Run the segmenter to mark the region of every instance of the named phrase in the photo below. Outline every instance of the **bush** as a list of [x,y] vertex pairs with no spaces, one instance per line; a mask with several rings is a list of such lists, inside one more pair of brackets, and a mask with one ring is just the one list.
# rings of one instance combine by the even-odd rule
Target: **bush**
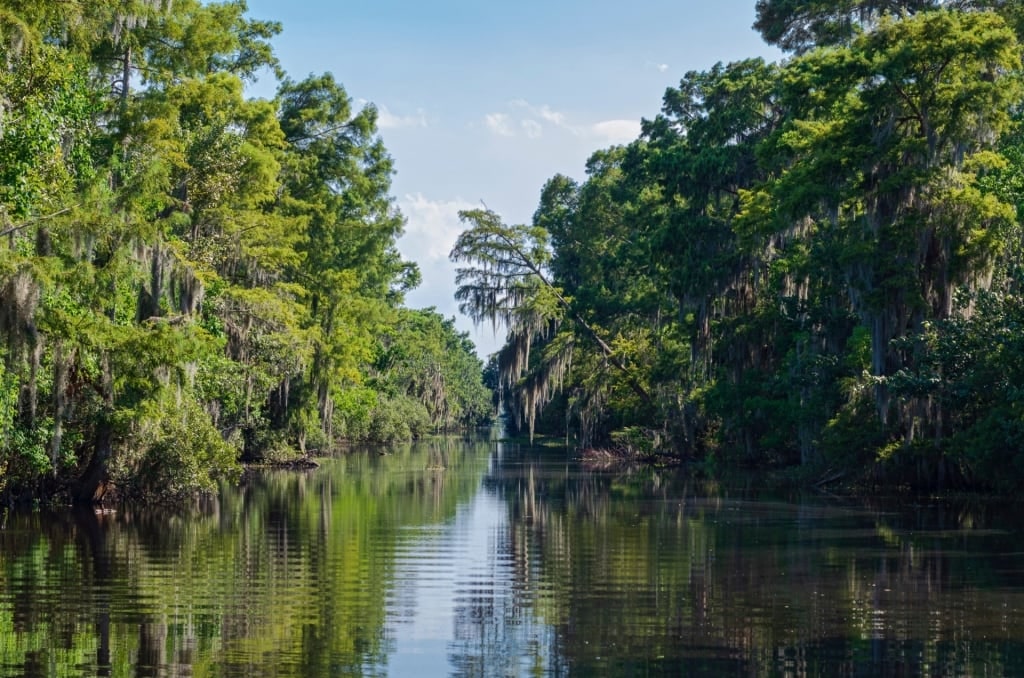
[[333,426],[335,434],[340,437],[352,441],[366,440],[370,437],[371,424],[375,410],[378,406],[378,394],[369,388],[360,387],[346,389],[334,395],[335,408],[333,418]]
[[166,396],[157,401],[149,403],[140,414],[140,423],[129,442],[131,447],[117,456],[111,470],[112,481],[129,496],[177,499],[197,491],[213,491],[217,478],[236,475],[240,469],[237,460],[238,450],[223,439],[203,408],[193,398],[181,397],[179,403]]
[[411,440],[427,434],[431,431],[431,420],[426,408],[419,402],[406,396],[397,396],[392,398],[382,398],[372,413],[367,439],[374,442],[388,443]]

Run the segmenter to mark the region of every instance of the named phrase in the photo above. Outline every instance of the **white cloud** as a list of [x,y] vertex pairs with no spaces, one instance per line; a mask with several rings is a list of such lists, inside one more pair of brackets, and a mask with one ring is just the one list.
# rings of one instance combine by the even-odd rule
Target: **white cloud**
[[377,124],[380,129],[394,129],[399,128],[422,127],[424,128],[428,126],[428,122],[426,114],[423,109],[417,109],[416,114],[404,115],[398,115],[391,112],[387,106],[374,104],[365,98],[359,98],[355,100],[359,106],[363,107],[370,105],[377,109]]
[[558,127],[567,128],[571,127],[567,124],[565,114],[552,109],[549,105],[545,104],[540,106],[536,106],[524,99],[516,99],[509,102],[509,106],[527,111],[528,114],[534,117],[539,118]]
[[613,119],[596,123],[589,126],[588,130],[589,134],[608,144],[624,144],[635,140],[641,132],[641,126],[640,121],[619,119]]
[[485,115],[485,124],[490,131],[500,136],[513,136],[516,134],[512,128],[510,118],[507,114],[501,113],[491,113]]
[[404,116],[393,114],[385,105],[378,108],[378,126],[382,129],[391,129],[417,127],[426,128],[428,124],[425,112],[419,108],[414,114]]
[[543,128],[541,124],[532,119],[525,119],[520,122],[521,127],[528,138],[533,139],[540,138],[543,133]]
[[661,63],[656,65],[657,70],[662,73],[667,72],[669,68],[669,64]]
[[[501,113],[488,114],[485,119],[488,128],[495,134],[510,137],[516,136],[518,128],[527,138],[535,139],[542,136],[546,125],[550,128],[560,129],[576,137],[589,140],[602,144],[618,144],[627,143],[637,138],[641,129],[639,121],[616,119],[587,124],[572,123],[566,114],[556,110],[545,104],[539,106],[522,99],[516,99],[509,102],[509,107],[523,111],[524,117]],[[518,117],[518,126],[514,124]]]
[[561,127],[567,127],[566,118],[564,114],[553,110],[546,104],[537,109],[535,109],[540,116],[541,117],[551,123]]
[[458,198],[451,200],[431,200],[420,193],[406,195],[399,200],[399,206],[407,221],[403,237],[398,241],[399,248],[405,257],[420,262],[427,260],[441,260],[446,261],[454,241],[464,228],[458,217],[459,210],[474,209],[474,205]]

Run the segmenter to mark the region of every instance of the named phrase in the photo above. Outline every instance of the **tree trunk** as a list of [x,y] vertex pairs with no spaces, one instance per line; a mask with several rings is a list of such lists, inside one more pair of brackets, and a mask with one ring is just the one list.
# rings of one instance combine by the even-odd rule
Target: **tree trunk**
[[109,464],[112,454],[114,397],[113,390],[113,377],[109,357],[105,354],[102,361],[103,374],[101,384],[101,388],[104,405],[96,427],[93,446],[93,453],[89,464],[79,481],[75,499],[81,502],[94,503],[102,502],[109,489]]

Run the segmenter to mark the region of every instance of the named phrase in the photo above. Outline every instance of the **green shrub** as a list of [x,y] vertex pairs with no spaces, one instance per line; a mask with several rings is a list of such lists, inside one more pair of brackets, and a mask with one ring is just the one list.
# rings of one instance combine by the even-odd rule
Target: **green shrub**
[[116,455],[111,469],[112,481],[129,496],[175,499],[199,491],[213,491],[217,478],[236,475],[240,469],[237,461],[238,449],[223,439],[203,408],[190,397],[171,398],[166,395],[161,399],[147,403],[140,413],[140,422],[125,449]]
[[398,396],[382,399],[373,411],[367,439],[374,442],[388,443],[409,440],[421,437],[431,432],[431,419],[426,409],[420,402],[405,396]]

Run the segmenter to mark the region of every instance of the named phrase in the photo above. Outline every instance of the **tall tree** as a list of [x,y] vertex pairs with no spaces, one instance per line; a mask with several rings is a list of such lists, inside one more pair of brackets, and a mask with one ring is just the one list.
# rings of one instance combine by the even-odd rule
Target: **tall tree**
[[385,326],[388,292],[401,290],[401,275],[410,270],[401,262],[394,244],[404,224],[388,193],[393,166],[376,132],[376,110],[370,106],[354,112],[350,98],[329,73],[299,82],[285,81],[279,93],[281,128],[292,151],[285,163],[286,213],[301,217],[307,226],[299,248],[304,262],[296,270],[298,281],[310,291],[310,311],[317,330],[314,359],[306,382],[316,398],[318,419],[325,434],[330,439],[335,402],[332,391],[360,384],[360,366],[372,362],[373,333]]
[[[45,476],[86,500],[100,497],[112,482],[125,491],[176,493],[211,484],[214,475],[232,472],[239,451],[254,455],[284,446],[331,445],[334,403],[375,400],[390,387],[373,379],[385,329],[400,317],[403,292],[418,281],[415,267],[400,260],[395,246],[403,221],[388,194],[393,165],[377,133],[374,107],[354,110],[344,90],[330,75],[283,83],[276,101],[246,100],[243,84],[266,70],[282,76],[270,43],[280,25],[248,18],[244,1],[100,0],[92,3],[15,0],[0,4],[0,103],[0,230],[5,240],[0,252],[0,433],[0,491],[39,490]],[[440,420],[450,423],[459,398],[477,397],[469,390],[450,389],[432,399]],[[403,370],[411,383],[426,384],[426,364]],[[454,361],[449,370],[468,380],[474,363]],[[465,354],[466,345],[446,335],[453,356]]]
[[[941,437],[943,413],[926,399],[910,398],[892,409],[890,381],[917,361],[916,353],[903,340],[921,331],[924,322],[951,317],[956,289],[985,287],[1012,213],[993,196],[980,192],[976,179],[992,162],[992,143],[1008,127],[1010,108],[1020,95],[1016,80],[1008,76],[1020,59],[1015,36],[995,14],[939,11],[896,20],[884,18],[877,29],[859,38],[846,50],[812,53],[792,64],[787,82],[795,114],[778,138],[790,161],[773,185],[775,212],[798,223],[809,218],[844,241],[843,259],[851,304],[870,332],[877,411],[884,424],[894,414],[907,441],[922,434],[922,425]],[[750,194],[747,205],[755,205],[759,199]]]
[[883,17],[897,18],[938,10],[945,10],[961,12],[975,10],[992,10],[1003,14],[1011,26],[1021,27],[1024,15],[1019,4],[1013,0],[758,0],[756,4],[756,20],[753,26],[769,44],[774,44],[787,51],[802,53],[819,46],[847,45],[858,36],[877,27]]

